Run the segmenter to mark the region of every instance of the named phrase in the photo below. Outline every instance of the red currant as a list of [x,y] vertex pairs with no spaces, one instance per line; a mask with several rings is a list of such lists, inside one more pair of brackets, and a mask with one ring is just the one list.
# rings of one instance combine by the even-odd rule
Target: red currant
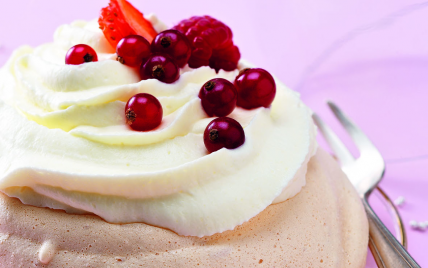
[[233,149],[237,148],[242,145],[245,141],[245,134],[243,129],[241,125],[235,120],[231,118],[225,117],[220,117],[215,119],[209,123],[204,132],[204,142],[205,146],[210,153],[218,150],[222,148]]
[[140,75],[143,80],[154,78],[162,82],[167,83],[172,83],[176,81],[179,77],[179,69],[174,60],[169,56],[165,54],[156,53],[151,55],[147,60],[140,68]]
[[237,105],[246,109],[250,109],[260,107],[268,107],[273,102],[276,92],[276,85],[274,79],[270,73],[263,69],[259,68],[253,68],[251,69],[246,69],[242,70],[236,78],[234,84],[238,92],[238,98]]
[[205,111],[210,117],[215,116],[220,117],[229,115],[233,111],[236,106],[237,98],[237,91],[235,87],[232,83],[225,79],[221,78],[216,78],[210,80],[203,85],[200,90],[199,95],[203,107]]
[[157,98],[152,95],[145,93],[139,93],[130,98],[127,103],[125,109],[126,123],[133,129],[139,131],[144,131],[151,130],[157,127],[161,124],[163,114],[163,110],[161,105]]
[[188,40],[186,36],[177,30],[170,29],[162,32],[157,35],[151,44],[151,52],[159,52],[167,54],[171,56],[175,60],[177,64],[180,68],[184,66],[188,61],[190,57],[192,50],[190,41]]
[[65,63],[69,65],[77,65],[82,64],[88,62],[93,62],[98,61],[97,55],[94,49],[87,45],[83,44],[79,44],[70,48],[66,54]]
[[150,44],[144,37],[137,35],[130,35],[121,39],[117,45],[116,50],[117,56],[118,54],[117,60],[123,64],[134,67],[140,66],[144,60],[148,58],[151,53],[150,48]]

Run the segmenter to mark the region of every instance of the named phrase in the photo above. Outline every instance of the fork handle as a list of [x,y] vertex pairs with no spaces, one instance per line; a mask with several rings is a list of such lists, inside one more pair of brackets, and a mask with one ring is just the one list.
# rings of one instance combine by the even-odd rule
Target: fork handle
[[369,245],[378,267],[383,268],[420,268],[420,267],[416,262],[380,220],[369,205],[366,197],[362,199],[367,215],[369,224],[369,232],[370,236],[369,241]]

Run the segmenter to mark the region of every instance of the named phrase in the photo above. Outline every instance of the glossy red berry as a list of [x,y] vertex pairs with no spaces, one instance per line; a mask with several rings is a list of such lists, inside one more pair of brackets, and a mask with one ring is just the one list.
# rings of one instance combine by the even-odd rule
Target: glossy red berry
[[126,123],[133,129],[139,131],[146,131],[151,130],[159,126],[162,122],[163,110],[161,105],[157,98],[152,95],[145,93],[140,93],[135,95],[129,99],[126,105],[125,110]]
[[253,68],[251,69],[246,69],[242,70],[236,78],[234,84],[238,92],[238,98],[237,105],[246,109],[251,109],[259,107],[269,107],[273,101],[276,93],[276,85],[274,79],[270,73],[263,69],[259,68]]
[[167,83],[172,83],[176,81],[179,77],[179,69],[176,63],[171,57],[166,54],[160,54],[156,53],[151,55],[147,60],[140,68],[140,75],[143,80],[154,78],[162,82]]
[[70,48],[66,54],[65,63],[71,65],[77,65],[82,64],[87,62],[91,62],[98,61],[98,58],[96,53],[94,49],[91,47],[87,45],[83,44],[79,44]]
[[184,33],[192,45],[192,53],[188,63],[191,68],[197,68],[203,66],[209,66],[217,70],[222,69],[229,71],[236,69],[240,56],[239,50],[233,43],[233,35],[231,29],[223,23],[209,16],[195,16],[182,21],[172,28]]
[[140,66],[143,62],[143,60],[148,58],[151,55],[150,44],[144,37],[137,35],[130,35],[121,39],[117,45],[116,50],[117,56],[117,60],[123,64],[134,67]]
[[236,106],[237,98],[237,91],[235,87],[232,83],[225,79],[221,78],[216,78],[210,80],[203,85],[200,90],[199,95],[200,100],[201,98],[201,103],[205,111],[210,117],[215,116],[220,117],[229,115],[233,111]]
[[245,141],[245,134],[243,129],[241,125],[235,120],[231,118],[225,117],[220,117],[215,119],[209,123],[204,132],[204,140],[205,146],[210,153],[218,150],[222,148],[233,149],[237,148],[242,145]]
[[157,34],[151,22],[144,18],[143,14],[130,3],[126,0],[110,0],[107,7],[101,9],[100,16],[98,20],[99,27],[103,32],[106,39],[114,49],[121,39],[129,35],[137,35],[144,36],[150,43]]
[[192,49],[189,41],[186,36],[179,31],[173,29],[169,29],[158,34],[154,39],[151,44],[151,51],[155,53],[158,52],[167,54],[171,56],[175,61],[180,68],[187,64],[191,54]]
[[231,71],[236,69],[237,67],[238,62],[240,58],[240,53],[238,47],[234,45],[229,46],[223,49],[215,50],[214,49],[212,55],[209,62],[209,66],[214,69],[218,72],[221,68],[222,69],[226,71]]

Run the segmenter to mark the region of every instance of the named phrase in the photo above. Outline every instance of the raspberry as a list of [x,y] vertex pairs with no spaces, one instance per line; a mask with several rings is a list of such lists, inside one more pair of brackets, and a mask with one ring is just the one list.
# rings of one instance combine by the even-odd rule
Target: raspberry
[[191,43],[192,45],[192,53],[188,63],[191,68],[197,68],[203,66],[209,66],[217,71],[222,68],[227,71],[231,71],[235,69],[240,58],[240,53],[238,48],[233,43],[233,35],[231,29],[223,23],[209,16],[195,16],[183,21],[172,28],[184,33]]
[[240,53],[238,47],[232,44],[232,45],[225,48],[224,49],[214,50],[212,56],[211,55],[209,66],[214,69],[218,71],[219,69],[223,69],[227,71],[231,71],[237,68],[237,64],[240,58]]

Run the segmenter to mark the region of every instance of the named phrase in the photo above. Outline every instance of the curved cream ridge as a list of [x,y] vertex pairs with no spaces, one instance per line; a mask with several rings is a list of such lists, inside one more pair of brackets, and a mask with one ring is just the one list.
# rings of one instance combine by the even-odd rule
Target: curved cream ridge
[[[243,146],[233,150],[222,149],[208,155],[203,143],[203,131],[212,118],[207,118],[197,97],[200,87],[211,78],[222,77],[232,81],[238,72],[216,72],[208,67],[183,70],[180,78],[175,84],[165,84],[153,79],[140,81],[136,70],[115,62],[111,49],[94,21],[88,23],[79,21],[57,28],[53,42],[36,48],[23,47],[15,51],[8,63],[0,72],[0,113],[3,117],[0,123],[0,190],[10,196],[17,197],[27,204],[62,209],[72,213],[94,213],[112,223],[142,222],[170,229],[181,235],[204,236],[233,229],[256,215],[274,202],[281,202],[296,195],[305,184],[306,165],[316,151],[315,130],[311,117],[311,112],[300,100],[298,94],[290,90],[277,80],[277,94],[271,107],[248,110],[238,108],[229,116],[241,122],[247,138]],[[146,92],[158,97],[164,110],[164,118],[161,126],[151,132],[135,132],[127,127],[123,116],[125,103],[130,97],[139,92]],[[99,53],[99,61],[76,66],[64,65],[63,60],[68,48],[78,43],[88,43]],[[24,186],[34,190],[34,195],[25,194]]]

